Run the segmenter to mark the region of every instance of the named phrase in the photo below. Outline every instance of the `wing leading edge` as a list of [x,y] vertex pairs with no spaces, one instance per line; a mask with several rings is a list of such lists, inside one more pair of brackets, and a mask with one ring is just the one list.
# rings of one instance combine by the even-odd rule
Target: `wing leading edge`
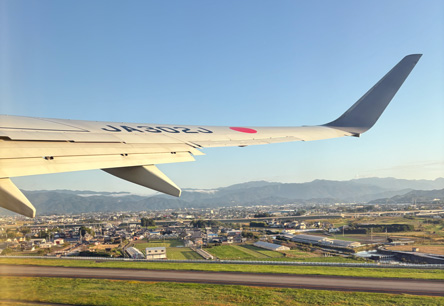
[[227,127],[166,125],[85,121],[21,117],[0,115],[0,206],[28,217],[35,217],[35,208],[8,178],[19,176],[94,169],[101,169],[111,174],[134,183],[171,195],[179,196],[181,191],[171,180],[156,168],[154,164],[193,161],[193,155],[202,155],[200,148],[228,146],[242,146],[297,141],[307,141],[349,136],[359,136],[373,126],[401,86],[420,58],[421,54],[407,55],[362,97],[339,118],[327,124],[316,126],[288,127]]

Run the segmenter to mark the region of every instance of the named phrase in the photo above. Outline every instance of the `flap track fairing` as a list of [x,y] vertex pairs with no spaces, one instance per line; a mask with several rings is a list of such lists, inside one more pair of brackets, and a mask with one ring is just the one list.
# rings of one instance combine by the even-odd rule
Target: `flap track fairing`
[[102,170],[108,173],[120,178],[131,182],[172,196],[179,197],[181,193],[181,189],[162,172],[154,165],[146,165],[144,166],[125,167],[102,169]]

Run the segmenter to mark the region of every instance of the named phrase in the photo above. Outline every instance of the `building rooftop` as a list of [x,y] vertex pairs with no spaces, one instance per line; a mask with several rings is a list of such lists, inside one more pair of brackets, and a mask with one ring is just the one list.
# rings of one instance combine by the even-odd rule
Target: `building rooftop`
[[166,251],[166,247],[148,247],[147,246],[146,251],[157,251],[155,250],[160,251]]

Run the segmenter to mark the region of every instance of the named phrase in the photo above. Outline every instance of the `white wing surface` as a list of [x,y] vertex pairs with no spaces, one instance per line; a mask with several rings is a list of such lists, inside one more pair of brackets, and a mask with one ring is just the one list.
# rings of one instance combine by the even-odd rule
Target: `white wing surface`
[[416,54],[407,56],[403,59],[345,113],[337,119],[327,124],[315,126],[289,127],[225,127],[101,122],[23,117],[0,115],[0,206],[28,217],[35,217],[35,208],[9,179],[11,177],[83,170],[100,169],[118,177],[161,192],[176,196],[180,196],[180,188],[155,167],[156,164],[193,161],[193,156],[203,154],[199,149],[209,147],[234,146],[242,146],[297,141],[307,141],[349,136],[358,136],[372,127],[416,64],[422,55]]

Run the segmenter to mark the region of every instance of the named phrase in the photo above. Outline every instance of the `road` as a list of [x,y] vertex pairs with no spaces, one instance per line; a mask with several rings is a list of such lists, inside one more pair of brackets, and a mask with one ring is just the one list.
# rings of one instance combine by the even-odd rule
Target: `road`
[[444,296],[444,281],[403,279],[361,278],[330,276],[324,276],[277,274],[222,272],[182,271],[164,270],[121,269],[101,268],[90,268],[11,265],[0,265],[0,276],[54,277],[107,279],[173,282],[183,282],[213,284],[227,284],[253,286],[317,289],[327,290],[372,292],[422,295],[439,296]]

